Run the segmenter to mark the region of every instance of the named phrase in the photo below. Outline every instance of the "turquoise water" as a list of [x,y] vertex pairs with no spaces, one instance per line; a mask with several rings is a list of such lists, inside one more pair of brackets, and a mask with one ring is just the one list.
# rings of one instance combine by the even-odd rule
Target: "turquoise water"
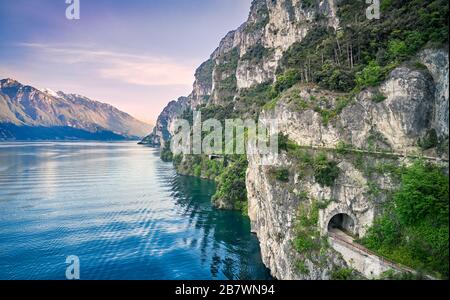
[[210,199],[215,189],[214,183],[194,178],[180,176],[175,173],[171,164],[159,161],[157,150],[129,143],[36,142],[32,143],[0,143],[0,279],[65,279],[67,256],[76,255],[80,260],[80,279],[269,279],[270,275],[262,263],[257,238],[250,233],[249,220],[236,212],[215,210],[211,207]]

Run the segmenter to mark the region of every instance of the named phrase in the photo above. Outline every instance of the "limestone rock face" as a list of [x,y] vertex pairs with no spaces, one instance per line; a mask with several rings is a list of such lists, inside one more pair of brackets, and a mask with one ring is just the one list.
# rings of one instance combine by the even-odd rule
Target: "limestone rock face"
[[174,133],[174,123],[178,116],[185,110],[189,107],[191,98],[186,97],[181,97],[178,99],[170,102],[159,116],[156,124],[152,132],[147,136],[139,143],[146,144],[153,147],[164,147],[166,143]]
[[[268,267],[275,278],[285,280],[300,280],[329,279],[334,268],[342,267],[346,265],[339,254],[329,249],[324,249],[319,259],[323,262],[319,265],[310,257],[300,254],[294,249],[293,244],[295,237],[295,226],[299,204],[303,202],[290,190],[298,186],[296,175],[292,177],[289,183],[282,185],[278,184],[271,179],[269,169],[275,167],[292,167],[291,162],[286,155],[281,155],[274,159],[274,166],[262,166],[260,159],[257,155],[248,155],[249,165],[246,179],[248,198],[248,212],[251,222],[252,232],[256,233],[260,242],[261,252],[264,264]],[[298,261],[303,264],[307,271],[299,272],[298,267]],[[320,189],[316,188],[317,193],[321,193]]]
[[399,151],[417,146],[417,138],[425,134],[425,130],[430,129],[434,103],[430,100],[434,98],[434,92],[435,88],[434,83],[429,73],[410,70],[406,68],[398,68],[392,72],[388,80],[381,87],[382,93],[386,96],[386,100],[379,104],[371,107],[372,123],[378,132],[382,133],[394,150]]
[[[262,119],[277,119],[280,130],[299,145],[312,146],[318,150],[335,148],[341,141],[361,149],[367,149],[370,140],[374,140],[381,147],[390,152],[401,154],[419,152],[418,139],[422,137],[431,129],[435,129],[443,138],[448,138],[448,124],[443,121],[448,115],[448,91],[444,90],[448,76],[448,69],[441,71],[437,66],[447,63],[441,51],[425,51],[420,55],[431,69],[425,70],[417,70],[402,66],[392,71],[384,83],[377,90],[373,89],[364,90],[336,117],[325,124],[320,114],[312,109],[300,109],[291,103],[291,98],[304,99],[314,98],[318,105],[332,107],[342,95],[310,87],[293,87],[288,93],[289,97],[281,98],[274,109],[262,113]],[[319,211],[318,227],[321,234],[326,236],[331,218],[339,214],[345,214],[353,220],[352,228],[355,235],[364,236],[368,227],[372,225],[375,218],[381,211],[382,204],[388,201],[386,192],[377,192],[372,190],[374,185],[380,191],[394,190],[399,185],[387,174],[367,174],[356,167],[355,155],[345,156],[334,154],[328,154],[330,160],[336,161],[339,169],[339,176],[332,187],[320,186],[314,177],[284,153],[272,159],[274,166],[261,166],[261,156],[248,155],[247,187],[249,204],[249,215],[253,230],[258,236],[264,261],[277,279],[325,279],[330,277],[330,270],[303,257],[293,249],[292,242],[295,237],[295,225],[299,204],[310,201],[298,197],[299,192],[307,195],[307,199],[321,199],[327,202]],[[272,180],[268,174],[273,167],[289,169],[290,178],[288,183],[282,183]],[[381,165],[388,162],[398,163],[408,159],[402,158],[390,161],[383,157],[368,154],[362,160],[369,160],[372,165]],[[327,254],[328,263],[337,266],[345,265],[335,253],[331,252]],[[299,259],[304,262],[308,269],[307,275],[301,273],[294,267]],[[386,98],[380,102],[373,100],[375,95],[381,92]],[[444,153],[444,158],[449,155]]]
[[276,69],[283,54],[293,43],[301,41],[313,25],[313,21],[320,15],[325,17],[328,26],[338,29],[339,21],[336,15],[336,9],[335,0],[318,1],[315,5],[306,6],[299,0],[254,0],[251,7],[248,20],[237,29],[229,32],[221,41],[209,59],[197,69],[192,93],[188,96],[188,100],[183,99],[179,105],[171,103],[164,110],[162,116],[157,122],[156,127],[161,129],[155,129],[143,142],[151,141],[155,146],[159,146],[169,139],[173,132],[162,128],[173,122],[170,118],[177,116],[169,111],[178,112],[180,107],[189,107],[193,109],[203,104],[212,103],[219,105],[225,105],[233,100],[239,89],[248,88],[261,83],[274,81]]
[[190,96],[189,95],[190,101],[190,107],[194,108],[207,103],[211,94],[212,88],[212,71],[214,66],[214,62],[210,59],[202,64],[196,71],[195,76],[195,81],[193,85],[193,90]]
[[[236,83],[238,89],[251,87],[257,84],[274,81],[275,77],[275,71],[284,52],[294,43],[302,40],[311,28],[314,20],[320,15],[325,17],[329,26],[337,29],[340,24],[336,15],[336,7],[333,0],[320,1],[317,5],[313,5],[308,7],[299,0],[280,0],[276,1],[266,0],[253,1],[248,21],[236,30],[227,35],[215,53],[216,58],[219,54],[227,52],[234,48],[237,48],[241,59],[240,59],[234,72],[236,77]],[[264,51],[264,56],[257,60],[253,59],[258,55],[254,50]],[[245,59],[247,54],[252,59]]]
[[[424,136],[429,129],[434,127],[432,120],[435,110],[444,111],[440,107],[442,101],[435,104],[435,89],[436,83],[428,72],[424,70],[419,71],[410,69],[406,67],[400,67],[391,72],[388,78],[380,87],[380,91],[386,99],[379,103],[372,100],[378,92],[373,90],[364,90],[354,99],[353,103],[344,108],[338,118],[331,120],[328,124],[324,124],[320,113],[312,109],[300,111],[294,108],[285,101],[280,101],[274,111],[265,112],[266,117],[279,120],[279,125],[282,131],[286,132],[293,140],[302,145],[335,147],[341,140],[358,148],[366,148],[369,139],[375,135],[379,141],[384,143],[387,148],[394,151],[401,152],[418,150],[417,142],[419,138]],[[302,98],[318,97],[325,98],[331,105],[341,95],[312,88],[306,89],[301,89],[296,93]]]
[[449,68],[448,51],[441,49],[426,49],[419,54],[422,63],[426,66],[433,77],[435,84],[435,109],[433,115],[433,122],[439,136],[443,138],[448,138],[449,109],[449,75],[448,70]]

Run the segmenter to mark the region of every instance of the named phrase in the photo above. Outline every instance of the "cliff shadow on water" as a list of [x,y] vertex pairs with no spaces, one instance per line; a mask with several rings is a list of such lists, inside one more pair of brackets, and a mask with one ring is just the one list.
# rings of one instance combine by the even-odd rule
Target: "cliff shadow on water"
[[[177,208],[177,213],[182,215],[182,218],[188,220],[187,225],[191,231],[201,232],[202,234],[193,234],[197,237],[191,242],[193,247],[198,247],[201,254],[201,264],[208,265],[212,279],[252,279],[261,280],[272,279],[270,271],[263,265],[257,236],[251,233],[250,219],[237,211],[223,210],[214,208],[212,204],[211,199],[216,190],[216,182],[191,176],[174,174],[170,163],[161,162],[162,168],[157,167],[157,173],[161,173],[158,179],[166,184]],[[167,174],[167,167],[171,168]]]

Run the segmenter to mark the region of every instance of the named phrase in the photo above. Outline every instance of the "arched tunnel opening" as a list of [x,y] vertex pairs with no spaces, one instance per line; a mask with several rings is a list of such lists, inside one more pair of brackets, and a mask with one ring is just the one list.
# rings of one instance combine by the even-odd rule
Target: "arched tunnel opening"
[[353,219],[353,218],[346,214],[342,213],[334,216],[333,216],[329,222],[328,227],[328,231],[331,232],[336,230],[340,230],[352,235],[356,234],[355,233],[355,223]]

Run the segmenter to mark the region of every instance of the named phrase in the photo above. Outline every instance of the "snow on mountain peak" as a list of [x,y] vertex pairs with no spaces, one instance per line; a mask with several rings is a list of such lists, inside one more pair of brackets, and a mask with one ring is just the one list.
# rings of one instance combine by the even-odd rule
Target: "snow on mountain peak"
[[59,97],[58,93],[48,88],[44,88],[46,89],[41,90],[45,93],[49,95],[54,97],[58,97],[59,99]]

